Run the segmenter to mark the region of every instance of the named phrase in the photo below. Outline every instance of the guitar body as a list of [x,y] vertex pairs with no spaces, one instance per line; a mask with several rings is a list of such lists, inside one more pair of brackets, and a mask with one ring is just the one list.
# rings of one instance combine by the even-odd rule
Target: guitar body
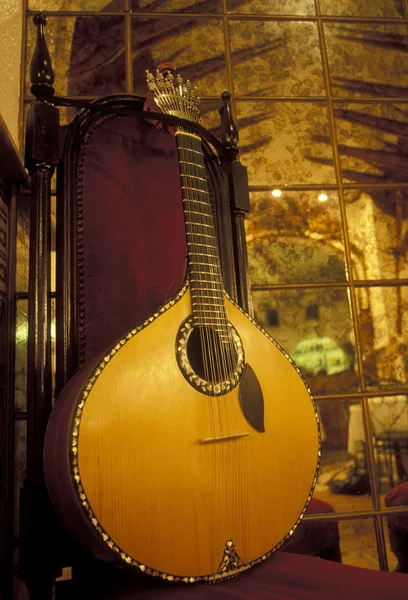
[[[304,381],[290,359],[274,341],[230,300],[224,298],[228,319],[239,339],[239,354],[245,365],[229,391],[214,391],[185,369],[179,355],[186,327],[182,325],[192,314],[191,290],[188,281],[177,297],[107,351],[99,361],[77,373],[61,394],[48,426],[45,450],[45,468],[50,494],[60,516],[100,558],[122,561],[142,571],[171,580],[181,578],[187,581],[212,580],[237,573],[264,559],[281,546],[303,517],[315,485],[320,451],[317,412]],[[262,405],[257,417],[251,417],[251,394]],[[247,377],[249,366],[253,377]]]

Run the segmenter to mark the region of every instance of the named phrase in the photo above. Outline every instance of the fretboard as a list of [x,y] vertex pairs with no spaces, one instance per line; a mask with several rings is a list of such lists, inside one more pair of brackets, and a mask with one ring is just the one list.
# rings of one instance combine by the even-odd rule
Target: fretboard
[[183,203],[192,303],[194,322],[196,326],[212,326],[222,334],[228,335],[228,323],[224,301],[223,282],[216,234],[206,176],[206,171],[200,138],[196,135],[188,132],[177,130],[176,136]]

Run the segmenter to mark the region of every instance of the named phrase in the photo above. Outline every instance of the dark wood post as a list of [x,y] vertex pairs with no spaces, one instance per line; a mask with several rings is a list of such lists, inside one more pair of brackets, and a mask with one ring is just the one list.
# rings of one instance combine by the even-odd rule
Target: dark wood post
[[250,287],[244,220],[250,209],[247,170],[239,161],[239,135],[232,116],[230,100],[232,95],[228,92],[222,92],[223,105],[220,110],[221,120],[221,141],[230,153],[231,159],[222,165],[228,176],[231,202],[232,230],[235,260],[238,303],[248,314],[252,315],[253,311]]
[[51,531],[52,514],[45,485],[42,459],[45,430],[52,406],[51,348],[50,289],[50,226],[51,180],[58,157],[59,112],[52,102],[54,91],[54,75],[43,32],[47,21],[45,15],[37,14],[33,19],[37,29],[37,41],[30,68],[31,90],[35,98],[28,111],[25,156],[25,163],[31,177],[29,288],[27,391],[27,467],[25,483],[20,495],[20,571],[29,591],[31,600],[51,598],[55,572],[52,562]]
[[16,322],[15,315],[16,206],[18,187],[28,176],[3,120],[0,116],[0,598],[9,599],[13,598],[14,543],[14,421],[14,378]]

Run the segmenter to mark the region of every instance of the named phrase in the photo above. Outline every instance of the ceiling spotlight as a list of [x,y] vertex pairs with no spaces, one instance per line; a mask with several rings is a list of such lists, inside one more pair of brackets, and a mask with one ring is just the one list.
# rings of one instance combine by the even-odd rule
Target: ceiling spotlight
[[328,200],[328,196],[324,193],[322,193],[318,196],[318,200],[321,202],[324,202]]
[[274,189],[271,193],[272,193],[272,196],[277,198],[281,196],[282,195],[282,191],[278,189]]

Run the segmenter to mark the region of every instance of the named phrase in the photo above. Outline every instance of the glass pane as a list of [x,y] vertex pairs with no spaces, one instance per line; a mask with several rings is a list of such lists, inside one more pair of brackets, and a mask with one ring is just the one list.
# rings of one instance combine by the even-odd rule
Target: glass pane
[[337,191],[292,191],[276,189],[269,192],[254,192],[250,194],[251,210],[246,220],[246,228],[251,284],[298,283],[307,283],[325,281],[345,281],[344,248]]
[[407,386],[408,368],[407,345],[408,323],[408,291],[406,287],[374,287],[366,289],[365,288],[356,290],[358,306],[358,322],[363,355],[365,380],[368,388],[395,388]]
[[259,21],[238,21],[230,20],[230,32],[234,89],[236,95],[251,96],[325,96],[317,27],[315,23]]
[[383,496],[389,492],[392,488],[408,479],[408,398],[404,395],[368,398],[369,412],[372,430],[377,469],[380,485],[380,491]]
[[[125,40],[124,19],[120,17],[101,17],[97,16],[59,17],[52,16],[48,18],[48,23],[45,29],[45,35],[55,73],[55,87],[57,95],[72,96],[100,96],[126,91]],[[36,33],[34,26],[30,20],[27,33],[26,70],[26,93],[29,93],[30,82],[28,72],[31,59],[33,53]]]
[[279,15],[283,14],[292,15],[314,15],[315,11],[314,0],[227,0],[228,9],[231,13],[252,14],[250,13],[263,14],[274,14]]
[[379,17],[384,17],[393,18],[404,17],[404,0],[340,0],[319,0],[321,13],[325,15],[333,15]]
[[221,118],[219,112],[219,110],[223,103],[221,99],[217,100],[209,100],[205,99],[201,101],[199,107],[202,117],[201,123],[204,127],[210,131],[220,140],[221,124]]
[[339,521],[340,543],[342,562],[344,564],[368,569],[379,570],[378,553],[373,519],[355,519],[349,520]]
[[372,506],[363,431],[362,439],[359,438],[360,430],[355,427],[356,415],[361,415],[360,403],[355,400],[316,400],[321,420],[322,450],[322,461],[314,497],[318,508],[317,512],[328,512],[327,505],[322,505],[320,510],[316,500],[325,502],[337,512],[372,509]]
[[218,19],[171,18],[153,19],[132,18],[132,39],[134,90],[136,94],[146,95],[145,69],[155,72],[157,65],[164,62],[171,62],[176,65],[177,71],[185,79],[190,79],[197,88],[200,96],[219,96],[226,87],[226,74],[223,21]]
[[383,518],[383,522],[385,535],[389,570],[392,571],[396,571],[408,574],[408,554],[407,550],[408,540],[408,514],[406,515],[392,516]]
[[29,257],[29,197],[20,197],[17,209],[17,226],[16,249],[16,292],[28,292],[28,279]]
[[28,300],[18,300],[16,304],[16,335],[15,358],[15,410],[19,411],[23,411],[27,410],[26,400],[27,384],[27,354],[28,332]]
[[369,280],[367,279],[408,278],[408,266],[405,258],[406,250],[406,240],[408,236],[408,190],[398,190],[371,189],[369,190],[346,190],[345,197],[349,236],[352,246],[353,275],[356,279]]
[[131,0],[131,10],[134,12],[168,12],[199,14],[222,13],[223,8],[222,3],[218,0],[158,0],[154,1],[150,0]]
[[319,288],[275,291],[253,291],[253,300],[256,320],[284,349],[299,367],[310,387],[313,393],[333,393],[355,389],[358,383],[354,368],[355,353],[352,343],[352,326],[347,291],[342,289]]
[[28,0],[28,10],[55,11],[93,11],[116,12],[124,10],[125,0]]
[[336,125],[342,175],[345,181],[372,183],[385,183],[389,181],[395,183],[408,181],[408,163],[405,150],[408,115],[408,107],[405,103],[396,105],[375,103],[373,104],[339,104],[335,106]]
[[243,163],[248,167],[249,185],[260,185],[321,184],[335,183],[330,132],[326,105],[318,103],[284,102],[268,102],[237,102],[237,124],[240,135],[240,143]]
[[407,31],[404,25],[389,25],[372,23],[368,24],[336,23],[325,24],[325,36],[333,90],[333,94],[341,96],[401,96],[405,95],[408,82],[408,57],[406,52],[407,38]]

